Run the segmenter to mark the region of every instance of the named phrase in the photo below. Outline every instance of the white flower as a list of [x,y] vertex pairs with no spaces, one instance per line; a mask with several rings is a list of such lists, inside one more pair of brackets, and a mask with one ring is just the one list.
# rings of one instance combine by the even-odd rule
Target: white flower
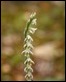
[[23,55],[23,53],[27,54],[28,53],[29,55],[30,50],[29,49],[25,49],[22,53]]
[[24,72],[26,72],[27,74],[28,71],[26,67],[24,68]]
[[28,62],[35,64],[34,63],[29,57],[28,59],[25,59],[27,60],[23,63],[26,64]]
[[30,17],[31,18],[33,18],[36,14],[36,12],[35,12],[31,14]]
[[21,54],[25,53],[26,54],[33,54],[31,50],[28,48],[24,50],[24,52],[23,50]]
[[33,41],[32,37],[29,35],[28,34],[24,41],[30,40]]
[[29,32],[33,34],[37,29],[38,28],[31,28],[30,27]]
[[29,66],[27,67],[25,67],[24,70],[27,74],[28,71],[33,72],[33,69]]
[[32,51],[28,52],[33,55],[33,52]]
[[32,37],[29,35],[27,35],[27,38],[33,41]]
[[31,77],[33,80],[33,76],[29,71],[29,73],[25,75],[25,79],[26,77],[28,81],[32,81],[28,78]]
[[32,20],[32,24],[35,25],[36,25],[36,21],[37,19],[36,18]]
[[28,76],[31,77],[32,77],[32,73],[30,72],[28,72]]
[[28,42],[24,45],[24,49],[26,47],[30,48],[29,47],[33,49],[34,48],[30,42]]

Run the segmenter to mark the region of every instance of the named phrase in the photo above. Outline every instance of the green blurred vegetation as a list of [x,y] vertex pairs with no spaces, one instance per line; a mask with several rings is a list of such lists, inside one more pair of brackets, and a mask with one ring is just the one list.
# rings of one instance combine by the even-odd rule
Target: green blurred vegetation
[[[47,76],[41,76],[40,73],[36,73],[36,70],[34,73],[34,79],[38,81],[40,80],[43,81],[63,81],[65,78],[65,48],[64,44],[65,38],[65,2],[63,1],[57,1],[59,2],[55,1],[1,1],[1,35],[2,39],[1,43],[2,47],[1,60],[1,80],[4,81],[15,81],[24,80],[24,75],[25,75],[23,70],[24,66],[23,64],[24,60],[24,56],[22,54],[21,56],[22,49],[23,51],[24,38],[24,34],[23,34],[25,26],[26,26],[26,23],[29,17],[29,16],[31,13],[36,11],[37,15],[36,18],[37,16],[37,26],[36,26],[38,29],[34,35],[33,34],[34,41],[33,43],[36,47],[40,45],[44,44],[48,42],[58,42],[58,48],[61,49],[62,53],[62,56],[58,58],[57,58],[54,60],[53,61],[57,70],[53,73],[55,74],[45,77]],[[35,71],[35,68],[34,69]]]

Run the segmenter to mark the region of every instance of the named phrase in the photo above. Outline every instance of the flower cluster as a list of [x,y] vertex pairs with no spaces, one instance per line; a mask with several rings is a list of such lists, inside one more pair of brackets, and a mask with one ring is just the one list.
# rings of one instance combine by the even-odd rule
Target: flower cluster
[[31,65],[35,63],[33,61],[30,57],[30,55],[34,54],[32,52],[33,47],[32,43],[33,39],[32,40],[31,34],[35,34],[33,33],[38,29],[33,26],[36,25],[36,18],[35,17],[36,13],[33,13],[31,14],[26,27],[24,32],[25,36],[24,43],[25,41],[24,47],[24,51],[21,53],[24,54],[26,59],[24,63],[25,65],[24,72],[25,70],[26,74],[25,77],[27,81],[32,81],[33,79],[33,75],[32,74],[33,70],[31,66],[33,66]]

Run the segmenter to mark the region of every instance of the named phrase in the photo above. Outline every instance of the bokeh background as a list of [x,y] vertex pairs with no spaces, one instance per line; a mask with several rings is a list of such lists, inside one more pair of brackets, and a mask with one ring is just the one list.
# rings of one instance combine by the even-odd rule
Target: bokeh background
[[33,57],[32,57],[35,63],[35,65],[33,65],[34,73],[33,72],[34,77],[34,81],[64,81],[65,79],[65,41],[64,43],[65,39],[65,2],[63,1],[1,1],[1,81],[25,81],[24,76],[25,76],[24,69],[24,64],[23,66],[24,59],[24,55],[21,55],[22,50],[23,52],[24,38],[24,34],[23,34],[25,26],[26,26],[27,21],[29,17],[32,12],[36,12],[37,14],[36,16],[37,20],[37,24],[36,26],[38,29],[34,35],[32,36],[34,40],[33,44],[34,46],[34,48],[33,53],[34,53]]

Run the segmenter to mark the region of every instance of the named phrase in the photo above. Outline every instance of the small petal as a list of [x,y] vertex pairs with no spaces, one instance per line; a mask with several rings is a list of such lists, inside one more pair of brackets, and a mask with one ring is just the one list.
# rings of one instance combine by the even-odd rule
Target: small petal
[[33,55],[33,52],[31,50],[30,53],[31,54]]
[[36,14],[36,12],[34,12],[33,15],[34,17]]
[[33,41],[32,37],[29,35],[27,35],[27,39],[31,39],[29,40]]
[[24,49],[26,47],[34,49],[32,48],[34,48],[30,42],[28,42],[24,45]]
[[25,50],[21,52],[21,54],[25,53]]
[[24,41],[30,40],[33,41],[32,37],[29,35],[28,34]]
[[38,29],[36,28],[32,28],[29,30],[35,31]]
[[31,14],[30,17],[31,18],[33,18],[36,14],[36,12],[35,12]]
[[26,43],[24,46],[25,49],[26,45]]
[[31,28],[30,27],[29,32],[33,34],[37,29],[38,28]]
[[26,77],[30,82],[29,76],[32,80],[33,79],[33,75],[29,72],[29,73],[25,75],[25,79]]
[[22,55],[23,53],[28,54],[30,53],[30,50],[28,49],[24,49],[26,50],[22,51]]
[[32,24],[35,25],[36,25],[36,19],[37,21],[36,17],[34,20],[33,18]]
[[33,31],[31,30],[28,31],[32,34],[33,34]]
[[26,64],[28,62],[35,64],[34,63],[29,57],[28,59],[25,59],[27,60],[23,63]]
[[25,67],[24,70],[27,74],[28,71],[33,72],[33,69],[30,67]]

